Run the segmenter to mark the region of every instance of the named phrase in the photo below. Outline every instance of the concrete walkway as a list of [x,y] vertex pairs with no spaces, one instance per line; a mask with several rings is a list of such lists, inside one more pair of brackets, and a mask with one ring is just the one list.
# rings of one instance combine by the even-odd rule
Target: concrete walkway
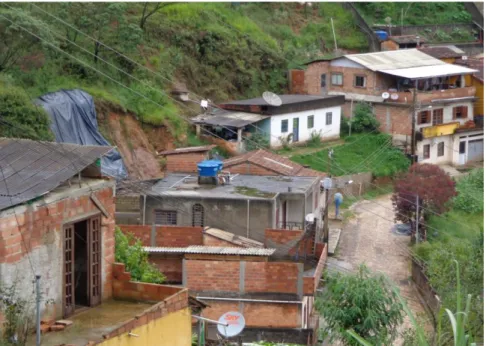
[[[366,200],[358,202],[350,208],[356,215],[343,225],[337,253],[333,257],[328,259],[328,269],[344,272],[355,271],[364,262],[371,270],[385,274],[392,279],[399,288],[402,296],[407,299],[409,307],[420,318],[426,318],[425,310],[420,303],[417,293],[411,282],[411,262],[408,254],[410,237],[393,234],[392,229],[394,222],[394,214],[389,194],[370,201]],[[405,321],[399,330],[403,331],[412,326],[409,320],[406,316]],[[394,344],[399,345],[401,340],[397,340]]]

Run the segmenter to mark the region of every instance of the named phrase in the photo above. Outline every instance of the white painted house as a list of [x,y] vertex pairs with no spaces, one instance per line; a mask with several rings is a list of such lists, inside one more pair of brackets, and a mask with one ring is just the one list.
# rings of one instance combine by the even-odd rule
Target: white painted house
[[285,95],[278,95],[283,103],[279,106],[274,106],[269,104],[262,98],[234,101],[220,105],[224,110],[218,109],[192,118],[200,133],[202,127],[208,132],[218,131],[215,135],[226,140],[235,141],[238,147],[243,151],[243,137],[247,138],[247,141],[251,141],[251,136],[258,132],[265,135],[273,148],[282,146],[284,140],[290,138],[292,144],[304,143],[310,139],[313,133],[318,133],[323,141],[338,138],[340,134],[341,108],[345,101],[344,96]]
[[479,161],[483,159],[483,143],[484,131],[481,125],[474,123],[474,118],[473,114],[474,104],[470,99],[462,102],[456,100],[451,104],[437,104],[431,105],[417,113],[416,122],[416,128],[422,133],[423,139],[417,142],[417,148],[418,160],[423,163],[463,165],[468,162],[475,161]]

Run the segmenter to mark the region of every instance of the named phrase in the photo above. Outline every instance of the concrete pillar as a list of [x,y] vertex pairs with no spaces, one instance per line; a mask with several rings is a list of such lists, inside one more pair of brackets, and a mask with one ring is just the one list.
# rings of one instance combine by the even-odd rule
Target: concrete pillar
[[243,151],[242,136],[242,128],[238,128],[237,133],[237,141],[238,151],[241,153]]
[[196,125],[196,135],[199,136],[200,136],[201,129],[201,125]]

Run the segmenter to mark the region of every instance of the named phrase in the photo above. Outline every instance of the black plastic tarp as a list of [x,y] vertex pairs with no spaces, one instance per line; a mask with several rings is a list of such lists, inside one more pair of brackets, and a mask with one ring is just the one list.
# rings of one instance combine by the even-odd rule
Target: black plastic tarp
[[[95,107],[93,98],[87,93],[81,90],[78,89],[74,90],[63,90],[42,96],[36,100],[36,104],[41,105],[51,117],[51,128],[58,143],[70,143],[84,145],[91,145],[110,146],[110,143],[99,133]],[[103,174],[109,176],[122,179],[127,177],[127,172],[120,153],[115,150],[113,150],[101,158],[101,169]]]

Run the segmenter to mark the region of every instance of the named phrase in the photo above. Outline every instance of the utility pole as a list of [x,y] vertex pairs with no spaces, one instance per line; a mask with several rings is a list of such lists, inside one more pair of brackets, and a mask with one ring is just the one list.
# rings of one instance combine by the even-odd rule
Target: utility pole
[[353,101],[354,101],[352,98],[351,102],[350,111],[349,128],[349,136],[351,136],[351,130],[353,114]]
[[41,276],[40,275],[36,275],[35,280],[36,278],[36,346],[40,346],[41,345],[41,341],[40,318],[40,302],[41,298],[40,289],[40,280]]
[[416,118],[416,113],[417,109],[416,105],[417,101],[416,98],[417,96],[418,80],[415,80],[415,86],[413,92],[413,96],[412,117],[412,129],[411,148],[412,160],[412,164],[415,163],[416,142],[415,136]]
[[419,197],[417,193],[416,195],[416,219],[415,230],[416,242],[418,245],[419,241],[419,226],[420,216]]
[[333,18],[331,18],[331,24],[334,40],[335,48],[335,52],[337,56],[337,51],[338,51],[336,38],[333,22]]

